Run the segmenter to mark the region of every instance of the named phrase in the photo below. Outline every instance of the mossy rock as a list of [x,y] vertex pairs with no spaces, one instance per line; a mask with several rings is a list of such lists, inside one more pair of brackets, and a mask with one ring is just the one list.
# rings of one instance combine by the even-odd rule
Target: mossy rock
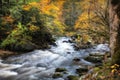
[[82,74],[88,72],[88,69],[86,68],[78,68],[77,70],[76,68],[76,73],[80,74],[79,75],[79,76],[84,75]]
[[103,60],[101,57],[89,56],[83,59],[85,59],[86,60],[93,63],[102,63],[102,59]]
[[56,68],[55,72],[65,72],[68,71],[64,68]]
[[68,80],[79,80],[79,77],[78,76],[70,75],[66,78],[68,78]]
[[30,42],[27,42],[21,43],[22,41],[21,42],[19,41],[20,42],[10,43],[2,47],[3,48],[7,50],[13,51],[17,51],[17,52],[21,51],[22,52],[31,51],[37,48],[38,47],[34,44]]
[[[105,55],[104,53],[101,54],[100,52],[92,53],[89,54],[90,56],[103,57]],[[106,54],[107,54],[107,53]]]
[[58,72],[54,73],[56,74],[53,74],[52,78],[58,78],[63,77],[63,74]]

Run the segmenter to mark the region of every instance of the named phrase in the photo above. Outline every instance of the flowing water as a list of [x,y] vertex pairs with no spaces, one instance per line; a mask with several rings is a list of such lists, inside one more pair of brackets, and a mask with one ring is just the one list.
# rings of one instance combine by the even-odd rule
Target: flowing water
[[[62,37],[57,40],[56,41],[56,46],[51,46],[51,48],[50,49],[42,50],[35,50],[31,52],[20,55],[9,57],[8,59],[4,60],[0,60],[0,80],[67,80],[66,77],[66,76],[71,75],[77,75],[75,71],[76,71],[77,68],[87,66],[94,66],[94,64],[89,62],[85,60],[84,61],[84,57],[89,56],[89,54],[105,54],[105,52],[109,51],[108,44],[100,44],[91,48],[87,49],[83,49],[76,51],[74,48],[75,43],[70,43],[71,38],[63,37]],[[52,76],[55,72],[56,67],[57,68],[65,68],[67,69],[67,73],[62,77],[61,78],[53,79]],[[78,62],[77,63],[72,60],[75,58],[79,58],[81,60]]]

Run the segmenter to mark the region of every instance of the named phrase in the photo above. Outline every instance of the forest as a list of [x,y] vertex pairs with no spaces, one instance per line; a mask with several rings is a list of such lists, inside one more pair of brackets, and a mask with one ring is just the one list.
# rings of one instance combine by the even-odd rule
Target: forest
[[0,80],[120,80],[120,0],[0,0]]

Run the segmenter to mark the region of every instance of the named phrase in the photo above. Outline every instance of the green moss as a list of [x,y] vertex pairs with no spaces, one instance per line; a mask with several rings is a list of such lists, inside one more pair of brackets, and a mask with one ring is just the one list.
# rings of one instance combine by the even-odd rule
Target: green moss
[[[95,68],[93,68],[93,73],[89,75],[89,77],[86,77],[86,79],[88,79],[88,80],[119,80],[120,79],[120,77],[118,73],[115,74],[115,73],[112,72],[113,69],[111,69],[111,61],[107,61],[106,63],[103,63],[103,66],[100,66],[100,67],[95,67]],[[96,76],[94,77],[95,74]],[[97,75],[96,75],[97,74]]]
[[[1,43],[0,47],[3,49],[5,49],[13,51],[21,51],[21,52],[25,51],[29,51],[33,50],[37,48],[43,49],[45,48],[49,48],[49,47],[48,45],[53,43],[53,40],[51,35],[47,30],[41,29],[39,28],[32,31],[31,30],[30,28],[32,27],[28,27],[20,23],[16,26],[18,27],[12,31],[10,35],[8,35],[8,37]],[[37,25],[36,27],[38,27]]]
[[78,76],[70,75],[66,78],[68,78],[68,80],[79,80],[79,77]]
[[94,57],[91,56],[89,56],[84,59],[90,62],[97,63],[102,63],[103,58],[102,60],[102,58],[93,56]]
[[63,72],[68,71],[64,68],[58,68],[54,71],[57,72]]
[[99,71],[101,69],[99,67],[95,67],[94,70],[95,71]]
[[53,74],[52,78],[58,78],[63,77],[63,74],[61,73],[56,73],[54,74]]

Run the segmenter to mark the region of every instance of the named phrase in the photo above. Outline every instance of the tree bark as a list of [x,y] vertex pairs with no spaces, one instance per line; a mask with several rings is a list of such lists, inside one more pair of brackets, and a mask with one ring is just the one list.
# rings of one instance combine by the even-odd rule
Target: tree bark
[[112,64],[120,64],[120,0],[110,0],[109,13],[110,27],[110,44],[111,52],[112,60]]

